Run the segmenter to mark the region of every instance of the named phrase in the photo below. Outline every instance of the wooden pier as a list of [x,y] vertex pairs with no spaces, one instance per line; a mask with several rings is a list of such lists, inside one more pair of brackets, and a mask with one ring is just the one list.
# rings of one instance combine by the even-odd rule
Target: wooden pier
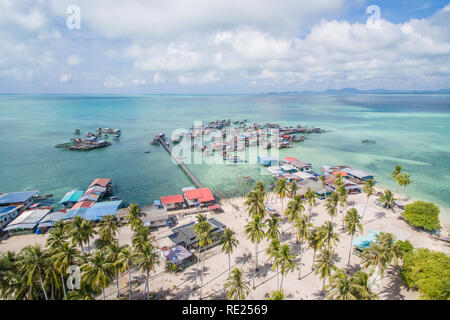
[[159,142],[169,153],[172,157],[177,163],[184,172],[191,180],[195,185],[198,188],[203,188],[203,186],[180,159],[175,155],[173,153],[171,149],[164,139],[159,138]]

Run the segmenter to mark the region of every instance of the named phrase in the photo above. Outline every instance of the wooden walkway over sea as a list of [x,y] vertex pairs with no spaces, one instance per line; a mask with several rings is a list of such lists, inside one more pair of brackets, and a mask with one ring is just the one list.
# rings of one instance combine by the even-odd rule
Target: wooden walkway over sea
[[203,186],[199,181],[191,172],[181,160],[174,154],[173,154],[172,150],[169,146],[164,139],[159,138],[159,141],[162,146],[167,150],[172,157],[177,163],[178,165],[191,180],[195,185],[198,188],[203,188]]

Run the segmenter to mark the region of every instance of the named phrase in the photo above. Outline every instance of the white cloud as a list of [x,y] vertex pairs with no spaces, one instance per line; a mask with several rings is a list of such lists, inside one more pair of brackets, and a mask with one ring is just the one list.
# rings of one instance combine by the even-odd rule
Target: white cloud
[[124,82],[118,79],[114,76],[113,75],[109,75],[105,80],[103,85],[108,88],[112,88],[117,87],[115,88],[124,87]]
[[144,85],[148,82],[144,79],[133,79],[132,82],[135,85]]
[[69,74],[64,74],[60,76],[59,80],[61,83],[65,83],[71,80],[72,76]]
[[79,57],[77,57],[79,56],[75,54],[70,56],[69,56],[67,60],[67,63],[70,65],[78,65],[81,61]]
[[155,73],[153,76],[153,82],[156,84],[160,84],[165,82],[165,80],[163,76],[159,73]]

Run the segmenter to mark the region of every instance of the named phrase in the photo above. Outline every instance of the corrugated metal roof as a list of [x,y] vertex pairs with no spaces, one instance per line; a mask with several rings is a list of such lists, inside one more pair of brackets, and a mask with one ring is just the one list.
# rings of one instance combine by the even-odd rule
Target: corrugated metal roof
[[0,195],[0,204],[17,203],[25,202],[35,195],[39,192],[37,189],[33,191],[15,192],[11,193],[7,193]]
[[[24,212],[11,222],[7,225],[7,227],[3,229],[5,231],[17,229],[31,229],[35,227],[43,218],[49,214],[51,210],[47,209],[35,209],[33,210],[28,210]],[[24,226],[29,226],[26,228],[22,227]]]
[[84,193],[84,191],[80,190],[73,190],[69,192],[61,199],[60,203],[73,202],[77,202],[81,198]]

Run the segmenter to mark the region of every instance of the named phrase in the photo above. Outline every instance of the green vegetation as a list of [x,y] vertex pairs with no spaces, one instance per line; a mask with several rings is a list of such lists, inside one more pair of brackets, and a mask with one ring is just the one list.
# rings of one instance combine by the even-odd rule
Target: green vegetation
[[403,216],[410,225],[418,228],[422,228],[426,230],[431,231],[440,229],[439,216],[440,211],[438,207],[432,203],[425,202],[421,201],[416,201],[416,202],[406,205],[405,210],[403,213]]
[[403,257],[403,266],[401,272],[400,272],[402,279],[410,288],[418,290],[423,299],[440,300],[446,300],[450,299],[450,257],[443,253],[421,248],[417,248]]
[[234,268],[231,272],[231,276],[227,280],[224,286],[225,290],[227,291],[226,296],[228,300],[244,300],[248,294],[250,290],[248,284],[248,282],[244,280],[242,269]]

